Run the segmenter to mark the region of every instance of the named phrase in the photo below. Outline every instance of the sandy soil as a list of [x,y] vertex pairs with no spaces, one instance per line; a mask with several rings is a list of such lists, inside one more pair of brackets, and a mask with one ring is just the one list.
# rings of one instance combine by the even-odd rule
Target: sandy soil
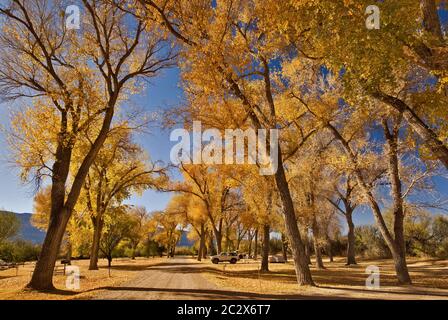
[[92,271],[88,270],[88,260],[76,260],[71,263],[80,268],[80,290],[67,290],[66,285],[66,281],[67,277],[62,274],[58,274],[54,276],[53,281],[55,286],[58,290],[54,292],[46,293],[31,291],[23,289],[29,281],[34,267],[34,263],[28,263],[18,269],[12,269],[0,271],[0,300],[13,299],[56,299],[60,300],[73,299],[89,299],[97,294],[100,289],[115,286],[134,278],[141,271],[151,265],[163,260],[160,258],[152,258],[146,259],[142,258],[138,258],[134,260],[128,259],[114,259],[110,274],[108,269],[106,260],[99,260],[99,270]]
[[[73,291],[65,288],[66,277],[62,275],[55,275],[54,282],[59,291],[46,293],[23,290],[31,275],[34,265],[28,264],[19,268],[17,276],[15,269],[0,272],[0,299],[411,299],[415,300],[428,299],[448,299],[448,261],[409,259],[409,268],[414,284],[410,286],[397,286],[392,260],[381,260],[361,261],[355,266],[345,267],[343,258],[337,258],[332,264],[325,260],[326,270],[316,270],[313,266],[312,271],[317,287],[297,287],[293,264],[270,264],[270,273],[259,273],[260,262],[251,260],[241,261],[235,265],[225,264],[213,265],[208,259],[200,262],[188,257],[178,257],[174,259],[161,258],[149,259],[119,259],[114,262],[109,278],[105,260],[100,260],[100,271],[88,271],[88,261],[73,261],[81,270],[81,289]],[[370,264],[380,267],[380,289],[371,290],[366,288],[365,283],[367,276],[365,270]]]
[[216,293],[216,286],[205,279],[199,272],[203,264],[195,262],[192,258],[175,258],[173,259],[166,259],[162,262],[150,266],[145,270],[140,272],[137,277],[119,286],[108,288],[97,295],[94,299],[120,299],[158,300],[197,299],[221,298],[225,297]]
[[[413,285],[407,286],[398,286],[396,279],[393,265],[391,260],[381,260],[359,261],[357,266],[345,266],[344,258],[337,258],[332,263],[325,261],[326,270],[316,270],[313,265],[311,269],[317,287],[298,288],[292,263],[282,264],[269,264],[270,273],[259,273],[260,262],[251,260],[241,261],[237,265],[223,264],[215,265],[211,264],[205,265],[203,271],[205,277],[221,288],[232,288],[232,290],[239,290],[243,289],[247,292],[268,296],[284,299],[300,299],[304,298],[315,299],[325,298],[336,299],[392,299],[397,300],[448,299],[448,261],[408,259],[408,263]],[[366,280],[368,276],[365,271],[368,265],[374,265],[380,267],[380,287],[374,290],[366,288]]]

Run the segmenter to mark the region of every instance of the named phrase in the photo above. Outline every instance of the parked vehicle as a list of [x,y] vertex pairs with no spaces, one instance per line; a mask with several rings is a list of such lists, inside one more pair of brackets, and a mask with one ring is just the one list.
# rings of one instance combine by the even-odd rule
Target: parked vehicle
[[226,253],[228,252],[222,252],[222,253],[210,257],[212,263],[217,264],[220,262],[230,262],[231,264],[235,264],[239,259],[238,254],[235,252]]

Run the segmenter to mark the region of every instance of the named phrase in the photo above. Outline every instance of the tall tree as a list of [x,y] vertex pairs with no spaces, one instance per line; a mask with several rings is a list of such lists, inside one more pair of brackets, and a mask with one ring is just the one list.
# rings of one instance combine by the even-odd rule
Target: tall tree
[[[83,37],[65,27],[62,4],[41,0],[10,0],[0,6],[3,30],[1,38],[0,89],[4,97],[11,99],[32,97],[33,102],[29,112],[35,126],[51,120],[54,135],[46,148],[38,148],[43,154],[34,154],[35,149],[30,149],[27,141],[34,141],[42,136],[31,137],[32,132],[19,128],[18,136],[22,138],[22,154],[17,159],[23,170],[22,177],[49,175],[51,180],[51,210],[50,221],[39,259],[28,287],[35,289],[53,289],[52,276],[57,255],[66,227],[80,194],[90,167],[103,144],[110,129],[117,107],[123,99],[125,94],[131,94],[138,85],[137,80],[157,75],[159,70],[169,65],[173,54],[157,27],[149,22],[136,21],[132,16],[116,9],[109,1],[95,1],[83,0],[82,5],[85,12],[83,19]],[[73,152],[80,134],[94,122],[98,125],[98,131],[77,169],[71,168]],[[67,181],[70,175],[74,177],[72,181]],[[33,131],[43,130],[40,126]],[[48,109],[43,112],[43,105]]]

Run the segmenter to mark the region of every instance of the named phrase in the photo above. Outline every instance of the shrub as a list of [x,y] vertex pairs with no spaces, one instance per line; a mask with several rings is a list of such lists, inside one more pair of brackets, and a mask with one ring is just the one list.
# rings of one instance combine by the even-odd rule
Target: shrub
[[32,242],[19,240],[12,242],[5,242],[0,245],[0,259],[9,262],[20,262],[33,261],[37,260],[41,249],[40,245],[33,244]]

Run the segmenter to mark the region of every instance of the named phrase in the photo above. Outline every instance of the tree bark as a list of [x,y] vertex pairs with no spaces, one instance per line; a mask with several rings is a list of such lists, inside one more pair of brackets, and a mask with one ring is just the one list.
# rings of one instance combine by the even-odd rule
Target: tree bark
[[305,252],[305,250],[297,223],[294,206],[285,174],[280,146],[279,145],[278,160],[279,165],[275,177],[277,187],[283,206],[283,212],[285,220],[285,228],[288,238],[290,241],[290,245],[292,252],[297,280],[299,286],[306,285],[314,285]]
[[402,187],[399,170],[398,149],[398,142],[399,126],[401,121],[397,121],[391,134],[388,127],[387,121],[383,121],[383,125],[388,148],[387,152],[388,156],[388,168],[391,184],[391,191],[393,200],[394,222],[394,232],[395,252],[393,252],[396,272],[400,283],[405,284],[410,284],[411,281],[406,262],[406,255],[404,235],[404,210],[402,192]]
[[350,209],[346,207],[346,211],[345,215],[348,227],[348,233],[347,237],[348,241],[347,246],[347,261],[346,265],[356,265],[355,246],[355,228],[352,217],[352,213]]
[[248,249],[248,253],[249,257],[251,257],[252,251],[252,241],[253,237],[250,231],[249,230],[248,242],[249,240]]
[[212,255],[216,254],[216,249],[213,242],[213,235],[211,231],[210,230],[209,239],[209,245],[210,255]]
[[258,252],[258,227],[255,231],[254,246],[254,260],[257,260]]
[[321,248],[319,242],[319,232],[317,222],[315,215],[313,215],[312,232],[313,230],[313,244],[315,253],[316,261],[316,268],[319,269],[325,269],[322,258],[322,253]]
[[70,217],[70,213],[64,210],[57,215],[51,216],[47,232],[39,257],[39,259],[36,264],[31,281],[28,285],[28,287],[38,290],[53,290],[54,288],[52,281],[53,273],[59,250],[65,231],[68,222]]
[[270,226],[266,223],[263,227],[263,236],[262,251],[261,272],[269,272],[269,260],[270,242],[269,244],[270,238]]
[[103,219],[98,214],[96,217],[92,217],[93,226],[94,228],[93,237],[90,255],[89,270],[98,270],[98,261],[100,246],[101,237],[103,225]]
[[286,263],[288,259],[287,258],[287,241],[285,236],[282,232],[281,236],[282,246],[283,259],[284,257],[284,259]]
[[197,261],[201,261],[203,256],[203,252],[205,251],[205,232],[204,223],[202,223],[200,229],[200,241],[199,245]]
[[329,259],[330,262],[334,262],[333,251],[332,244],[330,239],[327,239],[327,248]]

